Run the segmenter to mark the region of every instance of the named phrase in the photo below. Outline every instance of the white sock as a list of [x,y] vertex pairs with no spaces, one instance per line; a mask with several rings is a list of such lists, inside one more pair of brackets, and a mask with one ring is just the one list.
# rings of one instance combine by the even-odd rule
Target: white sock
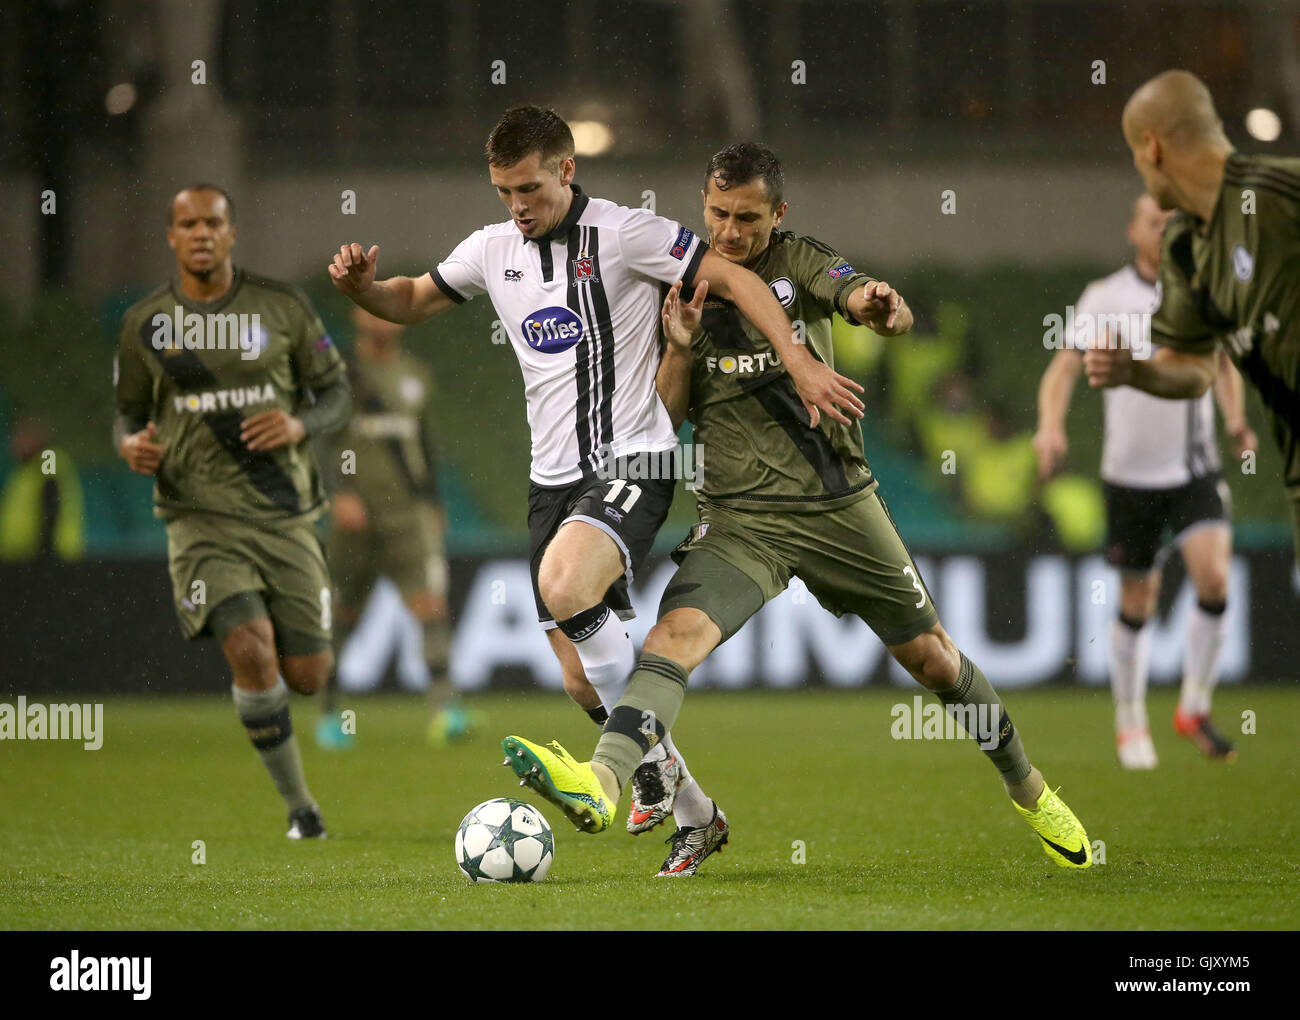
[[664,749],[665,754],[670,754],[676,757],[681,767],[683,785],[687,782],[693,780],[684,758],[672,740],[671,733],[667,733],[659,746]]
[[674,817],[679,827],[689,827],[698,828],[709,824],[713,820],[714,808],[713,800],[706,796],[695,781],[692,780],[679,788],[673,807]]
[[1209,613],[1198,604],[1192,611],[1185,639],[1184,668],[1179,707],[1184,715],[1205,716],[1210,714],[1212,696],[1218,680],[1218,667],[1224,632],[1225,612]]
[[682,769],[682,780],[679,786],[673,806],[673,813],[678,826],[700,827],[709,824],[713,817],[714,806],[712,800],[707,796],[691,774],[682,755],[671,740],[671,735],[667,735],[660,745],[666,747],[667,751],[677,757]]
[[[602,604],[561,623],[560,626],[573,643],[583,667],[587,679],[596,691],[605,710],[611,713],[625,691],[629,677],[635,666],[635,649],[623,623],[614,612]],[[570,624],[590,615],[597,619],[574,633],[575,629]],[[594,610],[604,609],[603,616]]]
[[1147,726],[1145,699],[1148,680],[1151,628],[1145,625],[1136,631],[1117,618],[1112,622],[1109,649],[1111,684],[1115,707],[1115,724],[1117,732]]

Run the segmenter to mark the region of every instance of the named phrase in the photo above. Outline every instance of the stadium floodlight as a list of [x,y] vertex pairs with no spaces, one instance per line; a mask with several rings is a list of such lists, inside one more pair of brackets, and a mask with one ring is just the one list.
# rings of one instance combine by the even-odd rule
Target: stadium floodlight
[[1259,107],[1251,110],[1246,114],[1245,125],[1248,133],[1257,140],[1265,142],[1272,142],[1277,140],[1281,134],[1282,126],[1281,120],[1277,113],[1270,109]]
[[576,156],[600,156],[606,154],[612,146],[614,139],[612,131],[608,125],[599,121],[573,121],[569,125],[573,135]]
[[111,115],[120,115],[126,113],[135,105],[137,98],[137,90],[131,82],[115,84],[107,92],[105,96],[105,105],[107,112]]

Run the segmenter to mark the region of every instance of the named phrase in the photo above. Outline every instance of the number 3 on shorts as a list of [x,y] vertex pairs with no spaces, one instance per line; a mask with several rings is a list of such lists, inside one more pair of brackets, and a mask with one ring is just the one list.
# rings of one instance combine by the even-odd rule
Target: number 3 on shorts
[[909,564],[903,568],[903,574],[911,578],[914,587],[921,596],[919,601],[915,604],[915,608],[919,608],[923,607],[926,601],[926,594],[913,567]]

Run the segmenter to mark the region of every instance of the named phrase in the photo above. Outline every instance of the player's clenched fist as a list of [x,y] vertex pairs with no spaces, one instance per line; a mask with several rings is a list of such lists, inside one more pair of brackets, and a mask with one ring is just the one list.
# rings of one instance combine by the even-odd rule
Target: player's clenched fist
[[241,427],[241,438],[249,451],[266,451],[286,445],[293,445],[305,438],[306,432],[301,420],[282,409],[273,409],[252,416],[244,420]]
[[156,474],[161,462],[164,447],[156,442],[157,434],[155,423],[150,420],[144,429],[123,438],[119,448],[119,453],[126,461],[131,470],[141,474],[151,476]]
[[338,289],[350,297],[354,297],[367,291],[375,280],[378,250],[378,245],[373,245],[368,252],[364,252],[360,244],[352,243],[341,246],[328,268],[331,278]]
[[1084,367],[1090,385],[1095,388],[1104,388],[1128,384],[1132,375],[1133,363],[1132,352],[1127,346],[1119,345],[1114,347],[1090,348],[1084,352]]

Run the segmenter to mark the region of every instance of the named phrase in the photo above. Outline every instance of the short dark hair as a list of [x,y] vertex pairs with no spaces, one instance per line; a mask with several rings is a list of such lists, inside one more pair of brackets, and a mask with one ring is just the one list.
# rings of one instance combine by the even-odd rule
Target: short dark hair
[[218,193],[224,198],[227,204],[229,222],[233,224],[235,220],[235,204],[233,199],[225,189],[215,184],[202,182],[187,185],[179,189],[173,196],[169,204],[167,218],[167,223],[169,227],[173,224],[175,197],[185,191],[209,191]]
[[572,133],[566,122],[552,109],[529,105],[518,105],[507,110],[490,133],[484,150],[490,166],[503,167],[514,166],[534,152],[540,152],[542,165],[552,170],[559,162],[574,155],[575,147]]
[[758,142],[743,142],[730,145],[714,154],[708,163],[705,186],[706,194],[710,180],[720,189],[724,191],[734,186],[741,186],[761,178],[772,208],[779,206],[783,200],[784,175],[780,160],[770,148]]

